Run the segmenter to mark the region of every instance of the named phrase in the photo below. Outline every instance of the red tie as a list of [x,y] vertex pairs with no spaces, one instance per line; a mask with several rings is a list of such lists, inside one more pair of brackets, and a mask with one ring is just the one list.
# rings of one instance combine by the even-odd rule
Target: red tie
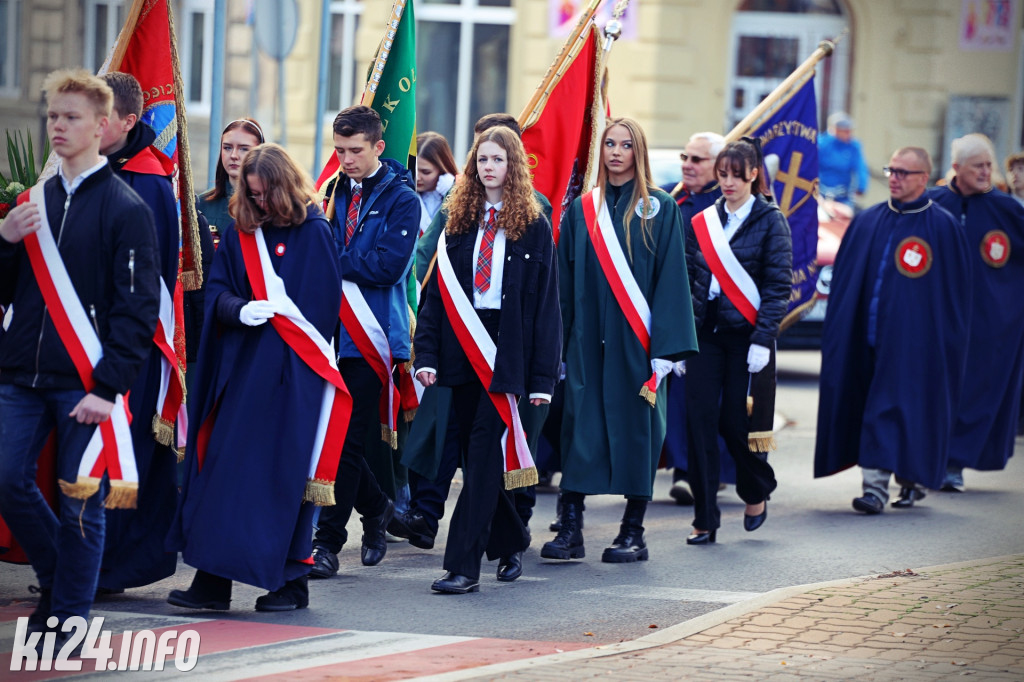
[[489,208],[489,213],[482,238],[477,261],[474,282],[475,293],[484,294],[490,287],[493,246],[496,233],[496,223],[495,218],[496,208]]
[[354,188],[346,219],[345,244],[348,245],[354,233],[358,220],[359,208],[361,201],[361,185],[356,184]]

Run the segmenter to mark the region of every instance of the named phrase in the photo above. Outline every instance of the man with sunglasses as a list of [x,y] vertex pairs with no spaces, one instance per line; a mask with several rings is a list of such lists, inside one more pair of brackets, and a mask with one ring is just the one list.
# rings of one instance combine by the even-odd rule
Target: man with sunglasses
[[968,252],[973,269],[973,295],[964,388],[953,431],[947,472],[941,490],[948,492],[963,492],[963,469],[1002,470],[1013,452],[1024,374],[1024,299],[1020,295],[1020,284],[1024,279],[1024,205],[992,186],[992,174],[996,159],[991,141],[985,135],[974,133],[952,141],[952,166],[956,176],[945,186],[931,189],[928,195],[960,221],[970,243]]
[[[675,200],[681,213],[684,226],[688,226],[691,219],[713,204],[722,194],[715,172],[715,160],[725,145],[724,136],[713,132],[699,132],[692,135],[680,156],[682,163],[682,181],[673,187],[663,187]],[[668,377],[668,428],[664,449],[664,459],[673,469],[673,484],[668,494],[680,505],[693,505],[693,497],[688,486],[688,460],[685,423],[683,368],[681,362],[675,375]],[[735,483],[735,465],[724,446],[724,442],[720,441],[722,469],[719,477],[722,482]]]
[[945,474],[952,428],[962,389],[971,307],[971,268],[967,235],[951,214],[930,199],[925,191],[933,166],[926,150],[906,146],[896,151],[883,171],[889,182],[890,199],[862,212],[851,223],[839,249],[833,271],[833,285],[823,331],[820,391],[815,458],[815,477],[827,476],[858,464],[863,470],[863,496],[853,499],[854,510],[870,515],[881,513],[889,497],[888,486],[893,472],[902,490],[893,507],[906,509],[925,496],[924,487],[939,489]]

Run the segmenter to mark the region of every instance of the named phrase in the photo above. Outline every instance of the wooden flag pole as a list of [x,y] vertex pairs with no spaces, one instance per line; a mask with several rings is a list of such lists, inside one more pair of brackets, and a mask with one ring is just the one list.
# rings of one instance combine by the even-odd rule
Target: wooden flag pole
[[387,24],[385,33],[377,49],[364,89],[360,104],[367,106],[372,106],[377,86],[383,74],[403,14],[408,0],[395,0]]
[[543,103],[564,72],[564,66],[579,52],[586,40],[586,30],[593,21],[593,17],[603,0],[590,0],[590,4],[584,11],[572,31],[566,39],[536,90],[518,118],[519,126],[524,129],[535,122],[543,108]]
[[793,72],[762,101],[737,124],[725,137],[726,143],[735,141],[748,132],[759,119],[775,106],[777,102],[791,90],[798,82],[802,82],[816,66],[819,61],[832,55],[836,45],[846,33],[845,29],[841,34],[833,40],[824,40],[820,42],[816,50]]
[[118,71],[121,65],[129,43],[134,32],[146,0],[134,0],[134,1],[125,19],[125,23],[118,36],[117,41],[112,53],[107,71]]

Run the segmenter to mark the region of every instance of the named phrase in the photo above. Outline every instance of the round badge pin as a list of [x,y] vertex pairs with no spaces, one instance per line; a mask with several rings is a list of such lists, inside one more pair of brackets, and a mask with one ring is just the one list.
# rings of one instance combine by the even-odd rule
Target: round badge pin
[[933,261],[932,249],[928,243],[920,237],[913,236],[904,239],[898,245],[895,252],[895,259],[897,270],[902,274],[910,278],[919,278],[926,274],[931,268]]
[[278,243],[275,248],[275,254],[279,257],[283,256],[286,250],[285,243]]
[[[660,210],[660,201],[655,197],[649,197],[646,206],[645,205],[643,200],[638,201],[635,211],[636,215],[641,218],[650,219],[656,216]],[[646,208],[646,211],[642,210]]]
[[996,229],[990,231],[985,234],[981,241],[980,248],[981,256],[984,262],[991,267],[996,268],[1001,268],[1005,266],[1009,259],[1011,251],[1010,241],[1007,233],[1001,230]]

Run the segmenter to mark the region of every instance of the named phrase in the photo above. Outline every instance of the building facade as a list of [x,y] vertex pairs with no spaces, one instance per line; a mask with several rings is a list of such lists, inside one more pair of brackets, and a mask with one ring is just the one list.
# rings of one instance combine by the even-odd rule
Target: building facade
[[[944,167],[951,137],[978,128],[992,135],[1001,156],[1022,147],[1022,28],[1024,20],[1023,0],[632,0],[627,11],[626,31],[611,51],[609,96],[613,114],[633,116],[646,128],[652,147],[680,148],[693,131],[727,130],[812,52],[820,40],[842,35],[835,55],[816,68],[820,122],[835,110],[851,113],[876,180],[869,199],[886,196],[879,169],[898,145],[926,147]],[[282,140],[301,163],[312,170],[318,116],[323,124],[321,158],[330,152],[330,121],[339,109],[358,100],[366,72],[390,12],[391,0],[294,0],[295,21],[291,52],[281,62],[259,49],[280,32],[263,0],[224,0],[227,22],[224,56],[223,123],[250,114],[262,122],[271,140]],[[472,124],[478,116],[497,110],[519,114],[563,42],[557,35],[559,22],[582,4],[582,0],[416,0],[418,129],[445,133],[460,160],[470,145]],[[69,66],[98,69],[115,41],[128,0],[0,0],[0,119],[6,129],[29,129],[38,143],[44,131],[41,79],[52,69]],[[194,175],[200,188],[207,183],[214,57],[213,25],[217,0],[173,0],[185,86]],[[316,111],[321,34],[327,35],[329,57],[324,111]],[[322,31],[325,3],[331,21],[327,31]]]

